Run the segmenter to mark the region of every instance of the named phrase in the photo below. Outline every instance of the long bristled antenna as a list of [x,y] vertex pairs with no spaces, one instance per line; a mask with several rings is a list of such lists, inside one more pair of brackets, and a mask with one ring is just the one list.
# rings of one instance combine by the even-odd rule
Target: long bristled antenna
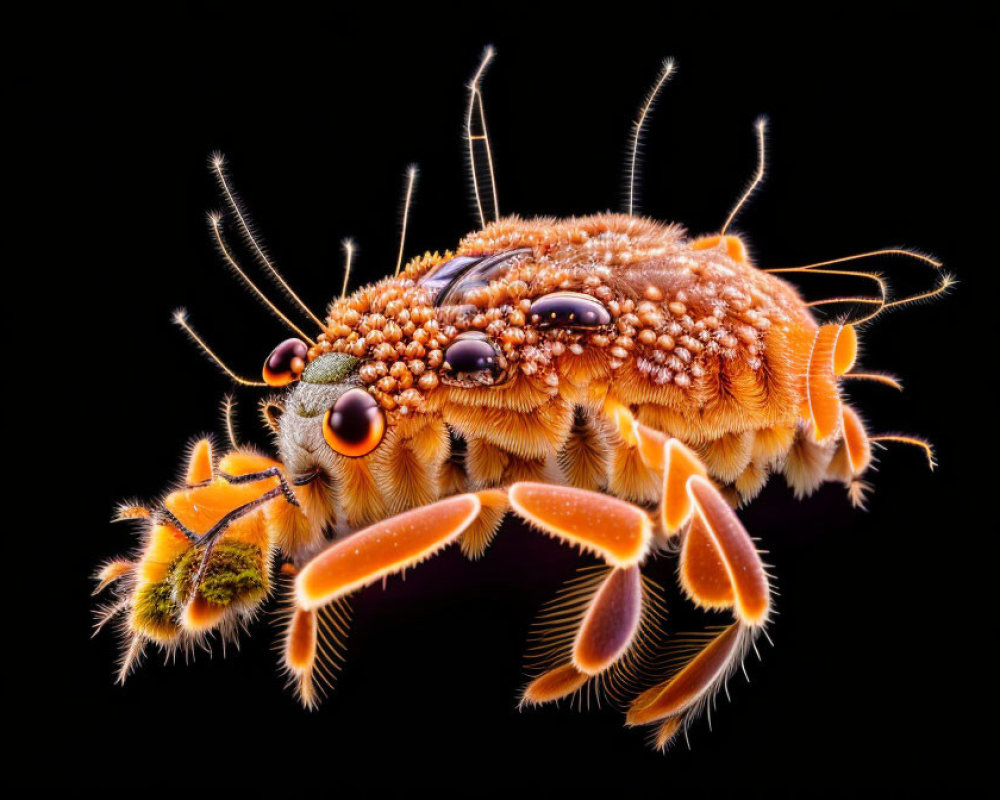
[[919,437],[909,435],[895,434],[884,434],[869,437],[869,441],[873,443],[886,442],[892,442],[910,445],[921,448],[924,452],[927,458],[930,470],[934,470],[937,465],[932,446],[929,442]]
[[627,213],[632,216],[636,208],[635,198],[638,181],[638,161],[645,121],[651,112],[658,96],[663,86],[675,70],[675,63],[673,59],[667,58],[662,63],[661,69],[656,80],[647,95],[633,124],[628,167],[628,190]]
[[187,311],[182,308],[175,311],[173,317],[174,323],[180,327],[203,352],[213,362],[234,381],[241,385],[255,387],[266,387],[267,383],[246,379],[238,375],[231,369],[221,359],[196,332],[187,320]]
[[320,329],[324,328],[323,324],[291,287],[272,262],[254,234],[251,223],[235,191],[230,184],[225,167],[225,157],[220,153],[214,153],[211,158],[212,167],[229,207],[237,219],[248,246],[253,249],[261,265],[267,269],[289,298],[293,300]]
[[286,316],[264,293],[249,277],[237,262],[227,246],[221,230],[221,216],[217,214],[209,214],[209,221],[218,246],[221,253],[229,266],[256,295],[267,308],[287,326],[301,337],[311,346],[315,344],[311,338],[307,335]]
[[757,169],[753,178],[736,204],[731,211],[721,229],[720,233],[725,234],[727,230],[764,178],[766,165],[766,134],[767,118],[762,116],[756,121],[755,126],[757,134],[758,156],[758,162]]
[[353,240],[349,238],[342,240],[342,247],[344,251],[344,266],[343,270],[344,274],[342,288],[340,299],[346,298],[355,247]]
[[950,274],[944,274],[936,288],[930,290],[905,297],[889,302],[882,303],[880,307],[868,315],[851,323],[857,326],[873,320],[890,309],[932,299],[947,292],[956,282]]
[[409,214],[414,189],[418,173],[418,169],[416,165],[411,165],[407,171],[407,185],[403,207],[402,216],[401,229],[397,262],[394,275],[398,277],[403,261]]
[[221,411],[222,411],[222,417],[228,441],[233,449],[239,449],[236,431],[235,414],[236,401],[232,395],[226,395],[223,400]]
[[492,46],[488,46],[485,50],[480,64],[469,86],[469,98],[465,129],[469,150],[470,170],[477,209],[481,227],[485,227],[487,215],[479,182],[479,171],[476,155],[477,143],[481,142],[485,150],[491,191],[492,202],[491,215],[494,221],[499,219],[499,208],[494,166],[480,85],[486,70],[496,53]]
[[822,267],[874,257],[885,256],[900,256],[913,258],[926,263],[937,269],[943,266],[942,262],[917,251],[903,248],[886,248],[847,256],[796,267],[777,268],[762,270],[766,272],[776,272],[809,271]]

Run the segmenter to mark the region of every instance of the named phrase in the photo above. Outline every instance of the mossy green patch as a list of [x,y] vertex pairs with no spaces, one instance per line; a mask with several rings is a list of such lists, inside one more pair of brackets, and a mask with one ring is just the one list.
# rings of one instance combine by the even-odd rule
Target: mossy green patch
[[308,364],[301,376],[301,380],[309,383],[326,384],[337,383],[348,377],[360,362],[358,358],[345,353],[334,352],[321,355]]
[[139,591],[135,599],[134,611],[137,622],[144,627],[159,629],[167,629],[176,627],[175,616],[179,610],[174,598],[172,582],[169,577],[162,581],[146,585]]
[[[215,544],[201,579],[199,594],[207,601],[218,606],[227,606],[238,600],[248,599],[254,595],[267,591],[267,579],[261,547],[247,543],[222,541]],[[200,566],[204,551],[204,547],[192,547],[179,558],[172,567],[173,585],[177,596],[185,599],[190,595],[192,581]]]

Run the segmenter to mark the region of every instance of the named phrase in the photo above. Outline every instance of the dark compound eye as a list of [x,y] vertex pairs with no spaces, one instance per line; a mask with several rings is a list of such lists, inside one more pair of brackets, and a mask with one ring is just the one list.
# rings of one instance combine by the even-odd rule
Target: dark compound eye
[[263,369],[263,379],[269,386],[280,387],[298,380],[306,366],[308,353],[308,346],[298,338],[291,338],[284,341],[273,350],[266,360]]
[[483,385],[494,385],[505,372],[501,357],[493,344],[483,333],[467,333],[459,336],[446,350],[442,378],[445,382],[462,385],[478,384]]
[[373,396],[363,389],[355,388],[344,393],[326,413],[323,423],[324,438],[328,445],[341,455],[354,458],[364,456],[373,451],[382,440],[386,426],[384,413]]
[[530,323],[540,328],[557,327],[582,328],[595,328],[610,324],[612,320],[610,313],[599,301],[587,294],[567,291],[548,294],[534,301],[530,308],[528,316]]

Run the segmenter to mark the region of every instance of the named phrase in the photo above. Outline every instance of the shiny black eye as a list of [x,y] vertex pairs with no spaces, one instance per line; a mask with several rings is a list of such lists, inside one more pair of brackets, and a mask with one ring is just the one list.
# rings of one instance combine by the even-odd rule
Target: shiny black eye
[[534,301],[530,307],[528,318],[531,323],[541,328],[553,327],[594,328],[611,324],[611,314],[599,301],[589,295],[577,292],[565,291],[548,294]]
[[446,289],[471,266],[482,260],[482,256],[458,256],[438,265],[419,280],[420,284],[439,294]]
[[521,248],[485,256],[458,256],[437,266],[420,279],[419,283],[435,293],[434,305],[439,307],[459,302],[463,293],[470,288],[486,285],[515,258],[531,254],[531,248]]
[[376,448],[384,436],[386,425],[385,416],[375,399],[363,389],[355,388],[344,393],[326,413],[323,424],[323,435],[328,445],[337,452],[347,457],[356,458],[366,455]]
[[498,381],[504,371],[501,357],[494,345],[485,335],[477,333],[461,334],[446,350],[442,378],[445,382],[462,385],[492,385]]
[[298,380],[306,366],[308,355],[308,346],[298,338],[291,338],[284,341],[273,350],[266,360],[263,369],[263,379],[269,386],[280,387]]

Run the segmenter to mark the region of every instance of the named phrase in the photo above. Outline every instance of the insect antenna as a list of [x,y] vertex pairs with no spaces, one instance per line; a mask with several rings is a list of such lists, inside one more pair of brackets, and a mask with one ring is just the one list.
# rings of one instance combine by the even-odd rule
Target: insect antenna
[[945,274],[941,279],[937,287],[930,290],[912,295],[882,304],[880,308],[859,320],[852,324],[858,325],[872,320],[889,309],[932,299],[947,292],[956,282],[951,275]]
[[259,261],[271,274],[288,296],[322,329],[324,325],[296,293],[277,269],[269,258],[253,232],[252,225],[236,194],[229,181],[225,166],[225,159],[222,154],[217,153],[212,156],[211,164],[227,203],[230,209],[237,218],[247,244],[253,249]]
[[206,343],[197,333],[187,320],[187,311],[182,308],[175,311],[173,317],[174,323],[181,327],[198,347],[202,350],[204,354],[218,366],[233,380],[240,385],[258,387],[266,387],[267,383],[242,378],[226,365],[222,360]]
[[236,432],[236,428],[234,414],[236,403],[235,398],[231,395],[226,395],[223,400],[221,411],[224,425],[228,440],[233,449],[239,448]]
[[885,434],[881,435],[869,437],[869,441],[874,443],[883,442],[892,442],[905,444],[915,446],[923,449],[927,458],[929,464],[929,468],[933,471],[937,465],[932,446],[929,442],[919,437],[899,434]]
[[292,330],[300,336],[311,346],[316,343],[297,326],[274,304],[243,270],[235,259],[227,246],[221,230],[221,217],[217,214],[210,214],[209,219],[217,244],[225,260],[233,270],[258,297],[268,309]]
[[865,252],[814,263],[797,267],[768,269],[762,271],[767,272],[813,271],[817,268],[879,256],[900,256],[913,258],[926,263],[937,269],[942,268],[942,262],[917,251],[903,248],[888,248]]
[[403,261],[409,213],[416,180],[418,173],[418,169],[416,165],[411,165],[407,171],[407,185],[402,214],[401,230],[397,262],[394,275],[398,277]]
[[765,117],[760,117],[755,124],[757,134],[758,154],[758,162],[757,169],[753,178],[736,204],[731,211],[721,229],[720,234],[724,234],[748,201],[751,196],[761,183],[765,175],[766,161],[766,131],[767,121]]
[[651,112],[660,91],[675,70],[675,61],[669,58],[664,60],[657,78],[647,95],[637,117],[633,123],[628,170],[628,193],[627,214],[632,215],[636,208],[635,197],[638,181],[638,161],[645,121]]
[[355,246],[353,239],[347,238],[342,241],[342,245],[344,252],[344,275],[341,295],[341,299],[346,297]]
[[[493,157],[488,132],[482,95],[480,89],[481,81],[496,51],[489,45],[485,50],[480,64],[469,86],[469,100],[465,127],[469,151],[469,165],[476,205],[481,227],[486,226],[487,211],[494,221],[499,220],[499,209]],[[484,152],[490,185],[491,208],[486,209],[489,199],[484,197],[480,186],[479,173],[481,168],[476,153],[477,147],[481,147]]]
[[903,387],[899,379],[891,375],[880,373],[856,373],[850,372],[839,376],[842,379],[847,379],[866,380],[876,382],[888,386],[902,392]]

